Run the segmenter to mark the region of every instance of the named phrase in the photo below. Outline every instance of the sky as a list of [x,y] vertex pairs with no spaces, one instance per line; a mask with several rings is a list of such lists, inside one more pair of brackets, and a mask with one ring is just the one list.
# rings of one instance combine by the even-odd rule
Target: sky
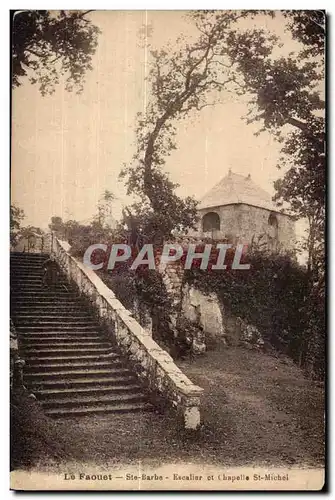
[[[53,215],[85,222],[95,214],[98,201],[105,189],[112,191],[116,197],[113,208],[114,217],[119,218],[123,206],[128,203],[123,184],[117,179],[123,164],[130,161],[134,151],[136,113],[145,109],[148,96],[148,82],[144,79],[148,69],[148,48],[140,40],[139,34],[143,25],[148,24],[153,30],[148,42],[152,48],[161,48],[169,41],[175,41],[180,34],[194,37],[194,27],[185,21],[185,11],[97,11],[89,14],[90,19],[101,29],[97,51],[93,59],[93,70],[87,73],[83,92],[79,96],[74,92],[66,92],[62,83],[51,96],[42,96],[37,87],[22,79],[22,87],[14,89],[12,96],[12,146],[11,191],[12,201],[25,211],[24,226],[29,224],[46,229]],[[178,127],[177,148],[167,160],[165,167],[174,182],[179,183],[178,194],[182,196],[191,195],[200,200],[230,169],[234,172],[251,176],[255,183],[274,195],[273,182],[283,173],[276,168],[280,147],[269,133],[265,132],[256,137],[260,124],[247,125],[242,118],[248,110],[246,98],[224,93],[222,103],[192,115]],[[285,46],[281,50],[285,55],[296,46],[284,29],[283,17],[279,13],[274,19],[260,15],[255,23],[281,36]]]

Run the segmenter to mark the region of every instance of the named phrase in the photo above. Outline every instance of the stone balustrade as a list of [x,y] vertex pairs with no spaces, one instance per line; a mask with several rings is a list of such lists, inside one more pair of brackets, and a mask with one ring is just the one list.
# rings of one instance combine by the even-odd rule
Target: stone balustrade
[[58,240],[54,235],[52,239],[52,252],[61,268],[71,282],[76,284],[80,292],[89,302],[111,340],[115,341],[124,356],[128,359],[130,364],[149,391],[153,398],[164,401],[174,408],[181,417],[186,429],[197,429],[200,424],[200,401],[203,389],[193,384],[175,364],[171,356],[158,345],[147,331],[135,320],[130,311],[125,308],[110,289],[105,285],[95,272],[87,267],[69,253],[70,246],[66,242]]

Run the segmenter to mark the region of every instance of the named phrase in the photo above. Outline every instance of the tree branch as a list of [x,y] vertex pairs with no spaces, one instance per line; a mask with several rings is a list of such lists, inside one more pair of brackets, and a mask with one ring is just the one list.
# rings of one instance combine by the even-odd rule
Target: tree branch
[[286,122],[295,127],[300,129],[304,134],[315,141],[315,140],[319,140],[318,139],[309,129],[308,124],[307,124],[304,122],[293,117],[288,117],[286,120]]
[[41,58],[45,57],[45,54],[40,53],[32,49],[26,48],[23,50],[26,52],[32,53],[30,54],[37,56],[35,57]]

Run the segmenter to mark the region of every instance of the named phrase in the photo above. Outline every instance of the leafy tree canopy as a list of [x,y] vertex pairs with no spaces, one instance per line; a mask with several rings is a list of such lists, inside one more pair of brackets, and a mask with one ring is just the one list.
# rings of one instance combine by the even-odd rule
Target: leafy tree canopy
[[12,54],[12,83],[14,88],[20,86],[23,77],[27,77],[31,83],[38,84],[42,95],[53,92],[56,84],[58,84],[61,76],[65,76],[65,86],[68,91],[76,88],[79,92],[83,87],[85,73],[92,68],[91,64],[97,45],[99,30],[86,16],[91,11],[63,11],[29,10],[15,12],[13,21]]

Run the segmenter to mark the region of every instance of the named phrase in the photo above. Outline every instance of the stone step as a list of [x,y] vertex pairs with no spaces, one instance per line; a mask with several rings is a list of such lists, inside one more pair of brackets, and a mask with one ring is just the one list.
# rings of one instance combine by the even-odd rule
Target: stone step
[[13,313],[18,314],[22,311],[30,311],[31,314],[38,314],[44,311],[47,313],[55,311],[60,311],[64,314],[66,314],[72,310],[76,312],[84,312],[90,315],[87,306],[86,308],[82,305],[80,301],[68,300],[65,298],[62,300],[49,301],[35,300],[31,299],[31,303],[21,298],[14,299],[12,298],[10,306]]
[[23,348],[25,351],[30,350],[35,350],[39,348],[46,349],[58,349],[59,351],[68,350],[75,350],[76,348],[85,349],[98,348],[96,347],[108,349],[110,346],[110,344],[106,342],[98,342],[100,341],[92,342],[84,341],[80,342],[76,341],[63,342],[46,340],[45,342],[37,342],[32,345],[24,345]]
[[98,355],[90,354],[75,355],[65,356],[57,356],[57,354],[53,356],[38,356],[40,357],[31,356],[27,359],[30,365],[34,364],[38,365],[49,364],[57,364],[61,362],[68,363],[85,362],[104,361],[104,360],[112,362],[119,359],[119,355],[114,352],[106,354],[96,354]]
[[[40,330],[36,328],[32,329],[29,327],[25,327],[21,326],[16,328],[19,337],[29,338],[24,336],[34,335],[35,336],[40,336],[42,342],[47,339],[51,336],[57,337],[57,344],[59,341],[59,336],[63,335],[67,338],[71,335],[76,336],[73,340],[74,343],[78,343],[77,342],[78,337],[83,337],[92,336],[97,337],[97,340],[101,343],[111,345],[106,338],[102,336],[102,335],[97,328],[89,330],[78,329],[74,328],[66,329],[46,329]],[[44,336],[42,334],[49,335],[49,337]]]
[[[28,275],[24,276],[20,275],[14,275],[16,276],[11,275],[10,280],[10,284],[15,284],[27,286],[27,285],[32,286],[40,287],[42,283],[43,273],[41,275],[37,276],[32,276]],[[61,285],[65,285],[69,287],[71,286],[65,278],[60,278],[57,280],[57,284]]]
[[114,403],[95,405],[97,406],[88,407],[53,409],[49,409],[45,412],[48,416],[56,418],[67,417],[74,417],[79,415],[83,416],[93,414],[121,413],[135,412],[152,411],[154,410],[153,406],[149,403],[142,402],[144,403],[121,404],[121,403],[112,404]]
[[[41,258],[43,259],[26,259],[12,258],[11,257],[10,262],[11,269],[16,269],[17,267],[24,266],[28,267],[29,266],[39,266],[41,269],[47,259]],[[62,270],[59,271],[62,272]]]
[[20,340],[22,343],[22,347],[28,346],[34,347],[38,343],[42,343],[45,345],[50,343],[72,343],[91,342],[99,344],[101,343],[101,339],[98,335],[94,336],[88,335],[84,336],[78,335],[67,335],[61,334],[58,336],[52,335],[48,335],[20,334]]
[[[83,323],[92,324],[90,323],[96,324],[96,322],[87,312],[77,311],[74,316],[71,312],[67,313],[63,313],[56,311],[54,312],[58,315],[56,317],[63,321]],[[30,320],[33,322],[39,320],[46,323],[51,322],[51,323],[55,322],[55,315],[51,315],[51,311],[46,311],[48,312],[34,313],[30,312],[30,314],[21,315],[17,314],[17,319]]]
[[69,327],[78,326],[79,328],[86,327],[97,327],[97,324],[94,320],[86,318],[82,318],[81,316],[75,317],[70,315],[64,316],[52,316],[42,315],[28,316],[18,315],[15,320],[15,324],[18,326],[28,325],[27,326],[35,327],[37,324],[39,327],[50,326],[58,326],[63,324]]
[[[22,306],[20,305],[31,306],[38,305],[40,306],[44,304],[54,307],[60,305],[58,306],[69,305],[73,306],[76,302],[74,297],[67,294],[58,295],[58,296],[47,295],[43,296],[35,294],[25,294],[21,293],[15,294],[11,293],[11,304],[14,306]],[[82,303],[77,299],[77,305]]]
[[26,320],[28,319],[35,320],[38,318],[45,320],[51,320],[57,318],[63,321],[70,319],[74,321],[78,319],[85,320],[83,319],[92,320],[91,316],[85,311],[80,310],[76,311],[68,310],[70,311],[61,311],[54,308],[48,311],[43,308],[40,309],[40,311],[33,311],[28,306],[26,309],[22,309],[13,311],[13,313],[16,317],[16,321],[23,319]]
[[[13,283],[39,283],[41,282],[43,277],[43,273],[39,273],[33,274],[30,273],[25,275],[19,274],[11,274],[10,278],[10,282]],[[64,279],[64,283],[66,282]]]
[[[44,269],[42,264],[30,265],[26,264],[22,265],[19,263],[13,263],[12,261],[10,269],[10,275],[13,276],[17,276],[21,275],[21,271],[22,271],[24,275],[39,276],[44,273]],[[63,272],[59,274],[63,275]]]
[[50,258],[50,253],[47,248],[43,250],[41,249],[42,250],[38,252],[36,251],[29,251],[31,252],[23,251],[11,251],[10,254],[11,257],[17,257],[15,256],[21,257],[42,258],[47,259],[45,258]]
[[11,309],[18,313],[38,314],[43,311],[46,314],[59,313],[58,308],[56,311],[55,306],[65,312],[63,314],[73,311],[74,314],[80,313],[85,314],[89,317],[92,317],[86,309],[81,305],[74,300],[72,304],[67,302],[63,303],[52,302],[48,303],[44,302],[44,303],[27,304],[23,302],[17,302],[11,304]]
[[110,351],[111,353],[112,347],[107,347],[109,348],[99,346],[93,347],[75,347],[75,348],[68,346],[64,348],[60,348],[59,346],[55,348],[48,347],[44,345],[38,348],[34,344],[33,348],[32,345],[29,349],[25,349],[25,354],[24,352],[25,359],[31,356],[33,357],[38,356],[49,356],[56,355],[54,356],[72,357],[79,354],[83,354],[87,355],[92,354],[99,355],[97,354],[103,355],[101,354],[108,355]]
[[[44,331],[55,331],[72,332],[81,333],[79,332],[96,333],[99,329],[96,324],[87,325],[62,323],[57,324],[57,323],[48,324],[38,323],[32,326],[16,325],[16,328],[19,334],[21,332],[32,333],[36,333]],[[15,319],[14,322],[15,325]]]
[[42,265],[24,265],[26,266],[19,265],[15,265],[15,267],[14,268],[12,263],[11,265],[10,272],[10,276],[13,277],[21,276],[24,277],[33,276],[42,277],[44,273],[44,269],[43,269]]
[[[26,272],[33,271],[40,271],[44,272],[45,266],[44,268],[44,264],[45,260],[37,260],[29,262],[27,260],[23,261],[17,260],[19,259],[11,259],[10,262],[10,270],[11,274],[17,274],[19,270],[28,271]],[[59,268],[58,270],[59,274],[63,275],[66,273],[63,273]]]
[[[21,273],[15,274],[11,273],[10,278],[10,283],[13,284],[29,284],[36,285],[40,286],[42,284],[42,280],[44,275],[43,271],[40,272],[33,275],[30,273],[25,273],[19,272]],[[61,282],[67,283],[67,280],[63,278]]]
[[18,292],[27,293],[48,293],[50,290],[54,293],[63,292],[68,294],[71,290],[64,285],[58,284],[52,288],[42,286],[42,282],[33,284],[31,283],[21,281],[20,283],[16,283],[10,282],[10,289],[12,293]]
[[60,381],[66,380],[80,379],[85,376],[93,378],[98,377],[102,378],[107,377],[107,378],[113,375],[123,376],[126,375],[130,375],[129,369],[121,367],[99,368],[92,368],[88,367],[87,369],[67,370],[56,371],[42,372],[32,372],[24,374],[24,379],[28,381],[32,381],[35,383],[43,383],[52,379],[57,379]]
[[40,287],[40,288],[34,290],[30,290],[26,287],[18,288],[12,287],[10,291],[12,297],[21,296],[25,299],[32,297],[34,298],[39,297],[45,298],[49,300],[62,299],[64,295],[74,300],[79,300],[78,294],[74,291],[67,291],[63,288],[58,289],[44,288]]
[[72,408],[88,408],[95,407],[102,404],[115,405],[121,403],[129,404],[141,402],[141,403],[145,402],[146,396],[138,390],[133,393],[125,394],[117,394],[97,395],[93,394],[89,395],[78,394],[71,397],[56,397],[53,399],[43,400],[42,405],[44,409],[55,408],[59,409]]
[[37,259],[39,258],[31,259],[27,259],[13,258],[13,256],[10,260],[10,264],[11,268],[26,267],[32,266],[33,267],[38,267],[42,268],[44,263],[47,259],[48,258]]
[[50,253],[45,251],[46,252],[40,251],[42,252],[27,252],[11,251],[10,254],[11,257],[24,257],[39,258],[43,258],[45,259],[50,258]]
[[33,297],[28,299],[24,297],[16,297],[14,301],[12,297],[11,306],[14,309],[19,308],[23,308],[28,309],[32,311],[36,309],[43,309],[48,310],[56,308],[54,307],[59,307],[67,309],[79,309],[83,311],[84,307],[80,301],[73,298],[66,297],[59,299],[56,297],[52,301],[50,296],[45,300],[40,300],[37,302]]
[[[32,279],[33,281],[42,280],[44,273],[43,269],[35,268],[31,267],[33,268],[28,269],[22,268],[17,268],[16,267],[15,272],[11,270],[10,275],[10,281],[20,281],[18,280],[26,281]],[[64,276],[62,279],[65,280]]]
[[[50,290],[49,286],[44,286],[42,278],[35,280],[27,279],[25,280],[20,278],[19,280],[15,280],[11,279],[10,282],[10,287],[12,291],[17,290],[23,290],[24,292],[28,291],[35,292],[45,291],[46,292]],[[66,291],[70,292],[71,288],[66,281],[62,282],[58,281],[56,286],[53,287],[52,291]],[[73,293],[73,288],[72,291]]]
[[12,256],[10,259],[10,263],[11,267],[28,266],[38,266],[42,267],[44,262],[48,259],[46,258],[41,258],[27,259],[29,258],[22,259],[15,257]]
[[10,290],[12,294],[16,295],[20,293],[23,295],[32,295],[36,296],[40,295],[49,297],[66,294],[71,295],[75,299],[79,299],[78,294],[76,290],[68,285],[64,287],[61,283],[61,285],[53,286],[54,287],[44,286],[43,288],[42,284],[36,284],[32,285],[23,283],[24,284],[19,284],[12,286]]
[[54,336],[58,340],[62,337],[69,339],[72,335],[75,342],[79,338],[88,340],[88,337],[94,337],[95,340],[99,340],[101,342],[107,342],[107,339],[101,334],[97,328],[92,331],[93,332],[73,329],[66,331],[59,330],[51,331],[45,330],[39,331],[37,330],[25,332],[25,331],[20,332],[20,339],[28,341],[31,339],[38,338],[42,340],[49,339]]
[[75,305],[79,305],[83,307],[83,303],[79,297],[74,293],[55,293],[50,291],[41,293],[40,292],[30,293],[32,292],[20,291],[22,292],[11,290],[11,300],[13,304],[24,305],[33,307],[36,306],[50,306],[58,303],[61,305],[68,304],[72,306]]
[[26,363],[24,367],[24,383],[35,393],[46,413],[52,417],[61,417],[122,412],[145,411],[153,409],[134,374],[129,369],[115,347],[101,333],[100,327],[87,305],[80,297],[77,289],[68,283],[66,276],[61,271],[55,288],[42,287],[43,264],[49,255],[25,255],[17,253],[11,256],[11,315],[17,330],[22,351],[22,356]]
[[42,267],[43,263],[48,259],[46,258],[23,259],[19,259],[21,258],[11,256],[10,260],[10,264],[14,267],[18,266],[19,265],[28,265],[32,264],[41,265]]
[[57,364],[30,364],[25,366],[24,371],[28,374],[32,372],[49,372],[55,370],[60,372],[62,371],[81,370],[103,368],[107,369],[122,366],[123,364],[119,358],[114,360],[96,361],[85,362],[68,363],[64,360]]
[[11,317],[13,321],[16,326],[32,326],[37,327],[40,323],[45,325],[50,323],[63,324],[69,325],[73,327],[76,325],[82,326],[88,323],[95,327],[96,331],[98,328],[99,330],[98,323],[93,321],[89,316],[83,318],[82,314],[78,312],[77,314],[70,313],[66,316],[64,316],[64,312],[60,311],[55,311],[53,315],[39,315],[37,312],[35,316],[28,315],[27,313],[12,313]]
[[111,375],[102,378],[96,377],[90,377],[86,376],[82,378],[53,379],[43,380],[30,380],[28,385],[32,388],[33,392],[39,392],[41,389],[46,390],[47,388],[58,389],[72,389],[93,387],[98,388],[104,386],[124,385],[136,383],[136,379],[131,375],[109,374]]
[[10,265],[11,269],[16,269],[20,267],[30,267],[28,266],[43,268],[44,262],[48,259],[27,259],[11,258],[10,261]]
[[77,394],[80,395],[84,395],[109,394],[113,395],[116,393],[141,391],[141,386],[137,384],[133,384],[129,383],[124,385],[104,385],[94,386],[57,389],[43,389],[35,392],[41,400],[57,397],[64,399],[67,397],[71,398]]
[[13,301],[18,300],[25,301],[25,303],[34,302],[37,300],[44,301],[53,301],[72,300],[70,301],[78,300],[78,296],[73,292],[67,292],[63,289],[58,291],[49,290],[31,291],[20,289],[22,290],[15,289],[11,289],[11,296]]

